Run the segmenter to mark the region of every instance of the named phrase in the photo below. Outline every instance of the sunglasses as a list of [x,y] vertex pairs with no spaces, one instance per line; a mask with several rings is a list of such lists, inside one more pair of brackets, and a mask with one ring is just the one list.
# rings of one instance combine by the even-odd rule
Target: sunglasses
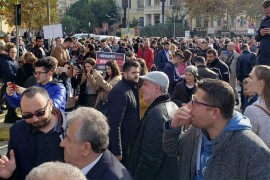
[[40,117],[45,115],[46,109],[49,103],[50,99],[49,99],[45,107],[40,110],[39,110],[36,112],[32,114],[32,113],[27,114],[23,114],[23,111],[22,114],[22,118],[25,119],[29,119],[33,117],[33,116]]

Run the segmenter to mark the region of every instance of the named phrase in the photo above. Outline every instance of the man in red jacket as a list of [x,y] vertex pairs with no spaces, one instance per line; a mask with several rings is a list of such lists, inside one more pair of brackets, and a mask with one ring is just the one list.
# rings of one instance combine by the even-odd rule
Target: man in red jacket
[[143,47],[141,48],[140,49],[137,54],[137,58],[143,58],[145,60],[148,70],[152,70],[150,69],[155,65],[153,64],[154,60],[154,53],[152,49],[151,50],[150,45],[149,38],[148,40],[147,38],[143,40]]

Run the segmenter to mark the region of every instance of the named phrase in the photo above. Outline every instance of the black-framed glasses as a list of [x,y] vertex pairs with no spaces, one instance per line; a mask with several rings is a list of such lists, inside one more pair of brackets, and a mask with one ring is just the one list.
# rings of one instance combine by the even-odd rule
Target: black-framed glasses
[[33,117],[35,115],[37,117],[44,116],[46,111],[46,109],[49,103],[50,99],[47,101],[47,102],[46,106],[43,108],[32,114],[33,113],[25,114],[22,113],[22,118],[25,119],[29,119]]
[[46,72],[38,72],[34,71],[33,74],[34,75],[39,76],[44,73],[49,73],[45,71]]
[[207,104],[202,102],[200,102],[194,99],[194,95],[192,95],[192,99],[191,102],[193,107],[194,105],[194,103],[202,105],[209,107],[218,108],[216,106]]

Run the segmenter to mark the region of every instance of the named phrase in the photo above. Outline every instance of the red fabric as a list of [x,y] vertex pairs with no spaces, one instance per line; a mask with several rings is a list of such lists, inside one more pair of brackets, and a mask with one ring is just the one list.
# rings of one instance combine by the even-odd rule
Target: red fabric
[[241,51],[238,45],[236,43],[234,46],[234,50],[238,53],[240,54]]
[[136,57],[139,58],[143,58],[145,60],[147,68],[150,69],[151,69],[152,65],[154,61],[154,54],[152,49],[151,48],[147,48],[144,50],[144,54],[143,52],[143,48],[141,48],[138,52]]

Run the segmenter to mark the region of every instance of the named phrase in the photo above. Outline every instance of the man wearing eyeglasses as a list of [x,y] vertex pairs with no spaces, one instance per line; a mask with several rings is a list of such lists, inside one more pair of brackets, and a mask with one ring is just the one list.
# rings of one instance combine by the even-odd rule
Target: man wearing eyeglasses
[[[48,56],[48,57],[40,59],[34,64],[35,69],[33,73],[37,83],[35,86],[43,87],[44,88],[48,91],[49,95],[52,100],[53,104],[53,106],[64,111],[65,111],[66,98],[66,90],[62,83],[58,83],[60,82],[54,80],[53,77],[56,68],[56,64],[57,60],[54,58],[50,56]],[[6,89],[6,92],[5,97],[7,102],[10,106],[15,108],[20,106],[21,95],[25,89],[25,88],[18,86],[12,86],[8,85]]]
[[53,103],[49,96],[48,92],[43,88],[34,86],[34,87],[29,88],[22,93],[21,106],[21,112],[23,120],[17,122],[10,128],[10,138],[8,148],[8,157],[2,156],[0,160],[0,178],[9,179],[9,178],[16,179],[24,179],[27,174],[31,171],[31,169],[45,162],[54,161],[64,161],[64,156],[63,149],[59,145],[64,136],[64,131],[66,128],[66,121],[63,112],[53,106]]
[[[257,180],[270,179],[270,151],[263,141],[251,131],[250,121],[239,113],[234,111],[234,93],[229,84],[223,81],[214,79],[206,79],[198,83],[198,90],[186,107],[181,107],[177,110],[172,121],[166,122],[163,137],[163,149],[169,156],[179,156],[180,179],[255,179]],[[188,130],[184,131],[182,127],[186,123],[191,123],[192,125]]]

